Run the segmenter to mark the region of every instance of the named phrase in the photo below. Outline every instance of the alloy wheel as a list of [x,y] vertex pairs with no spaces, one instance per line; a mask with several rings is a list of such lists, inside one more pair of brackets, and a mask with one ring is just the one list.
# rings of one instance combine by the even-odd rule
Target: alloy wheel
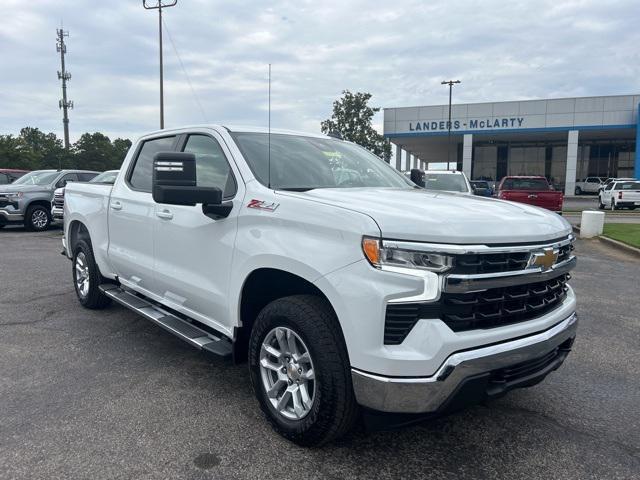
[[89,268],[87,262],[86,256],[83,252],[79,252],[76,257],[75,265],[76,279],[76,287],[81,297],[85,298],[88,294],[90,285]]
[[260,349],[260,370],[263,386],[270,403],[279,414],[290,420],[299,420],[305,417],[312,409],[315,397],[316,383],[313,363],[309,350],[298,334],[288,327],[276,327],[267,334]]
[[38,229],[42,229],[45,228],[48,222],[47,214],[43,209],[38,209],[33,212],[31,218],[31,222],[34,227]]

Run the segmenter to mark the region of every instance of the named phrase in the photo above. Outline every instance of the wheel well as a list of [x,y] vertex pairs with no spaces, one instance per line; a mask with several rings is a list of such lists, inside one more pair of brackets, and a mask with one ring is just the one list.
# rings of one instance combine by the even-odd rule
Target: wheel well
[[70,253],[72,254],[78,241],[82,239],[86,240],[90,244],[91,242],[89,233],[85,225],[79,221],[76,220],[71,223],[69,227],[69,245]]
[[51,202],[49,202],[45,200],[35,200],[30,203],[27,206],[25,210],[25,215],[26,215],[27,210],[33,206],[39,205],[40,206],[44,207],[46,211],[50,214]]
[[245,362],[247,359],[249,339],[254,321],[265,306],[276,299],[292,295],[307,294],[314,295],[322,298],[331,306],[330,302],[323,292],[310,282],[299,276],[282,270],[264,268],[253,271],[245,281],[241,292],[240,317],[240,327],[237,327],[234,344],[234,359],[236,363]]

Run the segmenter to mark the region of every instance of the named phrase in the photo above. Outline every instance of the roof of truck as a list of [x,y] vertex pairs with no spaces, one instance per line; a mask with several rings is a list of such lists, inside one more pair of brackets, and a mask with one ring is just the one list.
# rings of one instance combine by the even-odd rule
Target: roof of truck
[[[231,125],[209,124],[196,124],[179,127],[154,131],[143,135],[144,137],[157,134],[164,133],[164,134],[199,128],[221,129],[225,129],[229,132],[236,133],[244,132],[259,133],[269,133],[269,128],[266,126]],[[333,137],[319,133],[313,133],[284,129],[271,128],[270,131],[273,134],[296,135],[328,139]]]

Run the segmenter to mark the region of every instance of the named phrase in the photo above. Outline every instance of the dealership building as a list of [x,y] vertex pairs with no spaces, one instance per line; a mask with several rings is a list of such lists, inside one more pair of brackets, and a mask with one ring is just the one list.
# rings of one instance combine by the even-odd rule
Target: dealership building
[[640,177],[640,95],[622,95],[487,103],[457,104],[452,105],[450,138],[448,130],[449,105],[390,108],[384,109],[384,134],[396,147],[396,154],[390,163],[399,169],[428,168],[430,164],[452,161],[472,179],[498,180],[507,175],[538,175],[545,176],[568,195],[573,195],[576,181],[588,176],[611,177]]

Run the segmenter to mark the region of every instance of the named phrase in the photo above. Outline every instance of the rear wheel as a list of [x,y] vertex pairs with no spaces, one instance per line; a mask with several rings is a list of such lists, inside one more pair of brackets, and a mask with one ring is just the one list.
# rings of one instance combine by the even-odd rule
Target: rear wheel
[[333,311],[324,299],[310,295],[297,295],[276,300],[266,306],[260,313],[252,329],[249,347],[249,365],[253,388],[263,412],[276,431],[289,440],[304,446],[317,446],[335,439],[347,433],[355,423],[358,411],[351,382],[350,364],[338,322]]
[[74,251],[72,265],[72,270],[74,285],[78,299],[83,307],[90,309],[100,309],[109,305],[111,300],[102,293],[99,289],[99,284],[107,282],[100,273],[94,258],[91,246],[84,240],[79,240],[76,245]]
[[575,190],[575,195],[581,195],[582,193],[582,189],[580,187],[576,187]]
[[51,222],[51,217],[49,212],[43,205],[33,205],[28,208],[24,220],[24,225],[27,230],[36,231],[43,231],[47,229]]
[[611,211],[615,211],[617,208],[615,203],[615,199],[612,197],[610,200],[610,207]]
[[600,210],[604,210],[605,208],[605,206],[600,195],[598,197],[598,207]]

